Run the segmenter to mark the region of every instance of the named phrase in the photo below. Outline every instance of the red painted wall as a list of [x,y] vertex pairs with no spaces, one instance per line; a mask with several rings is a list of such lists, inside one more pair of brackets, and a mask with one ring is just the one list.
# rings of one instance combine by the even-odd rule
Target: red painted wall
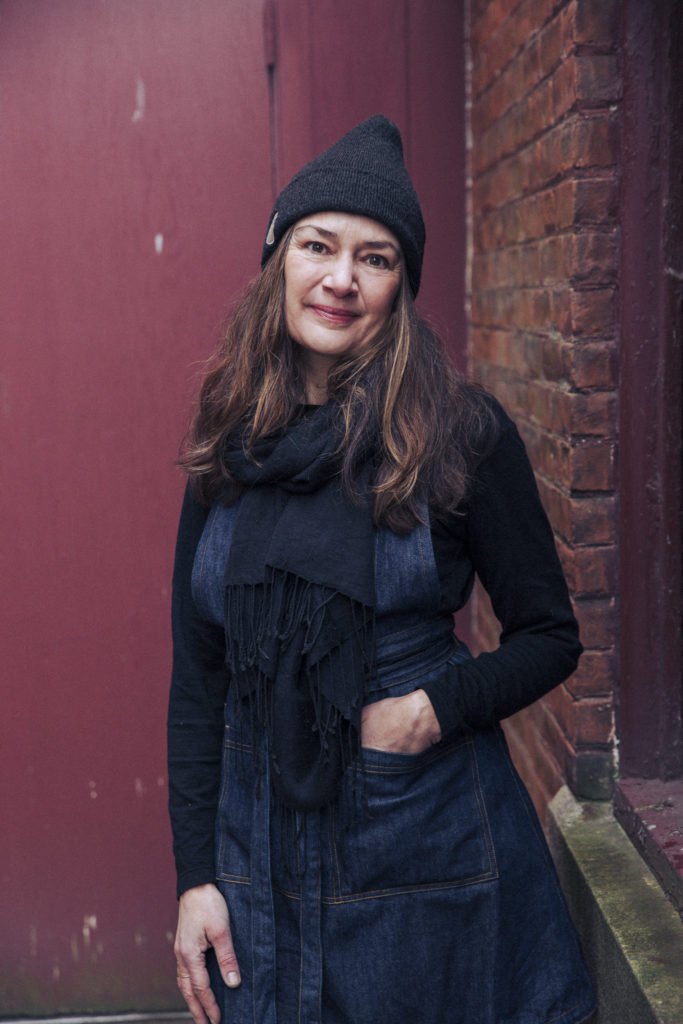
[[89,0],[7,0],[0,6],[0,89],[3,112],[0,273],[2,293],[2,596],[2,924],[0,928],[0,1008],[9,1013],[155,1006],[174,998],[175,978],[170,945],[176,907],[166,807],[164,724],[169,671],[169,590],[175,527],[183,483],[172,465],[188,413],[192,380],[229,298],[256,269],[271,180],[260,5],[222,0],[93,3]]
[[423,200],[429,237],[421,305],[463,346],[464,120],[461,5],[447,0],[334,4],[331,0],[282,0],[274,6],[275,45],[265,46],[259,0],[30,0],[5,0],[0,6],[0,88],[3,128],[0,168],[0,314],[3,326],[0,395],[2,458],[0,579],[3,713],[0,717],[0,887],[0,1015],[163,1008],[177,1003],[171,947],[176,908],[166,800],[164,725],[170,663],[169,600],[173,547],[182,481],[173,464],[199,373],[230,300],[256,270],[273,192],[303,161],[365,116],[380,110],[395,118],[404,132],[408,162]]

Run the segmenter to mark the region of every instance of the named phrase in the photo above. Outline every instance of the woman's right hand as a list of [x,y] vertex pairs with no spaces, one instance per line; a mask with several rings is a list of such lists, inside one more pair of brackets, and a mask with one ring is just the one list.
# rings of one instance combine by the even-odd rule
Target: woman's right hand
[[178,924],[174,947],[177,964],[177,975],[178,985],[196,1024],[216,1024],[220,1022],[220,1010],[210,986],[209,975],[206,966],[206,952],[209,947],[213,947],[223,980],[228,987],[235,988],[240,984],[240,972],[233,946],[227,905],[218,888],[211,883],[186,890],[180,897]]

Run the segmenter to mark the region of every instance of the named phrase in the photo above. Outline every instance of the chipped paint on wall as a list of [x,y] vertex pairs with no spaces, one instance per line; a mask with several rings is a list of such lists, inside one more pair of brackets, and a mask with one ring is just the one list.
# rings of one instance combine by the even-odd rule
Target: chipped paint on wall
[[143,120],[145,112],[146,97],[146,93],[144,81],[138,77],[136,84],[136,106],[131,118],[133,123],[137,123]]

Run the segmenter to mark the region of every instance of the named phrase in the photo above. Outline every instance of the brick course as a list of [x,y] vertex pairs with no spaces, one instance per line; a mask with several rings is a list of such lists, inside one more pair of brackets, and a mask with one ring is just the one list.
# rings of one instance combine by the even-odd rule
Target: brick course
[[[470,367],[473,375],[497,395],[517,422],[536,471],[540,494],[555,532],[586,650],[576,675],[538,704],[510,720],[506,726],[513,753],[541,812],[560,784],[567,780],[582,797],[609,797],[614,761],[614,712],[616,572],[616,504],[619,262],[619,123],[622,88],[617,52],[620,5],[614,0],[471,0],[469,24],[471,124],[470,170],[472,223],[469,240]],[[498,628],[485,595],[475,592],[474,641],[484,650],[496,645]]]

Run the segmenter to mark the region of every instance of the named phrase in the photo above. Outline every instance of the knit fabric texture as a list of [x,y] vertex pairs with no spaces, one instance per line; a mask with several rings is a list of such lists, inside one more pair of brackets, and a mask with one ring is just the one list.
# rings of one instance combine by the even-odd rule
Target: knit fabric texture
[[418,198],[404,163],[402,141],[398,127],[382,115],[375,115],[357,126],[300,170],[278,196],[271,214],[267,236],[263,247],[261,265],[265,265],[289,227],[308,214],[326,211],[344,212],[364,216],[382,223],[396,235],[402,247],[409,282],[413,295],[417,294],[420,282],[425,239],[425,229]]

